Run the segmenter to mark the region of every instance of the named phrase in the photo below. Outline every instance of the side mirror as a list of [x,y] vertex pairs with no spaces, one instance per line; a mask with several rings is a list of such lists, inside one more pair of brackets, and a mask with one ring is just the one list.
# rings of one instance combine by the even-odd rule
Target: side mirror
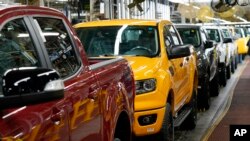
[[4,74],[2,78],[2,95],[0,91],[0,109],[2,109],[20,106],[24,106],[30,104],[38,103],[57,99],[65,97],[64,96],[64,86],[63,82],[60,78],[58,73],[54,70],[50,69],[30,67],[24,67],[22,68],[15,68],[7,70]]
[[210,40],[208,40],[204,43],[206,44],[204,45],[206,49],[209,48],[210,48],[214,47],[214,43],[215,45],[214,41]]
[[225,38],[223,42],[224,43],[233,43],[233,40],[230,38]]
[[184,57],[191,55],[190,46],[191,45],[180,45],[176,46],[173,46],[170,51],[169,55],[169,59],[172,59]]

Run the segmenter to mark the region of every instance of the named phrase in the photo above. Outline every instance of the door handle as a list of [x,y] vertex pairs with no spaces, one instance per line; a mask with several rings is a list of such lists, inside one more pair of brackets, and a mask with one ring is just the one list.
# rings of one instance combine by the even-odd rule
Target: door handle
[[62,119],[65,114],[65,111],[62,109],[60,109],[56,107],[55,106],[52,110],[52,113],[51,120],[55,125],[59,125],[61,123]]

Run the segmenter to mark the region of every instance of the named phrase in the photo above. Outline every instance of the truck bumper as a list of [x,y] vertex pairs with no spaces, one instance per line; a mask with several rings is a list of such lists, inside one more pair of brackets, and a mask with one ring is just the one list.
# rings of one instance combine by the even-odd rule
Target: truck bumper
[[133,127],[133,131],[136,137],[137,136],[143,136],[153,134],[155,134],[159,132],[162,126],[163,119],[165,114],[165,107],[161,107],[163,108],[153,109],[154,110],[139,111],[134,113],[134,119],[135,119]]

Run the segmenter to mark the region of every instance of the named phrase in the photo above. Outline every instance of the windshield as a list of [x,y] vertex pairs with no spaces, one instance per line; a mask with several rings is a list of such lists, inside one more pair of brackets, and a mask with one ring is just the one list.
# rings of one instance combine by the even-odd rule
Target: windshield
[[200,38],[198,29],[190,28],[178,28],[178,31],[181,37],[184,44],[190,44],[194,46],[195,47],[199,47],[201,43],[201,39]]
[[148,26],[129,26],[126,25],[122,26],[99,27],[92,27],[82,28],[76,29],[77,33],[78,34],[80,39],[83,44],[88,56],[91,57],[105,56],[122,55],[145,56],[150,57],[155,56],[158,54],[159,50],[157,31],[156,27]]
[[219,33],[217,29],[206,29],[207,32],[210,39],[211,40],[213,40],[217,42],[220,42],[220,38]]

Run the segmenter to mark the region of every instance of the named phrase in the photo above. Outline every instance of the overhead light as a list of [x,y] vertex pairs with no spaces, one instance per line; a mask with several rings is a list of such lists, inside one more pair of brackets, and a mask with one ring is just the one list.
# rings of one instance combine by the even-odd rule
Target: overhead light
[[[189,0],[169,0],[170,2],[177,3],[188,3],[191,1]],[[212,1],[210,0],[194,0],[191,2],[200,3],[207,3]]]
[[205,16],[205,18],[212,20],[219,21],[227,23],[231,23],[231,22],[221,19],[217,18],[209,17],[210,16]]
[[247,20],[243,18],[236,15],[234,15],[232,16],[244,22],[249,22]]
[[197,6],[193,6],[193,8],[198,9],[199,9],[201,8]]

